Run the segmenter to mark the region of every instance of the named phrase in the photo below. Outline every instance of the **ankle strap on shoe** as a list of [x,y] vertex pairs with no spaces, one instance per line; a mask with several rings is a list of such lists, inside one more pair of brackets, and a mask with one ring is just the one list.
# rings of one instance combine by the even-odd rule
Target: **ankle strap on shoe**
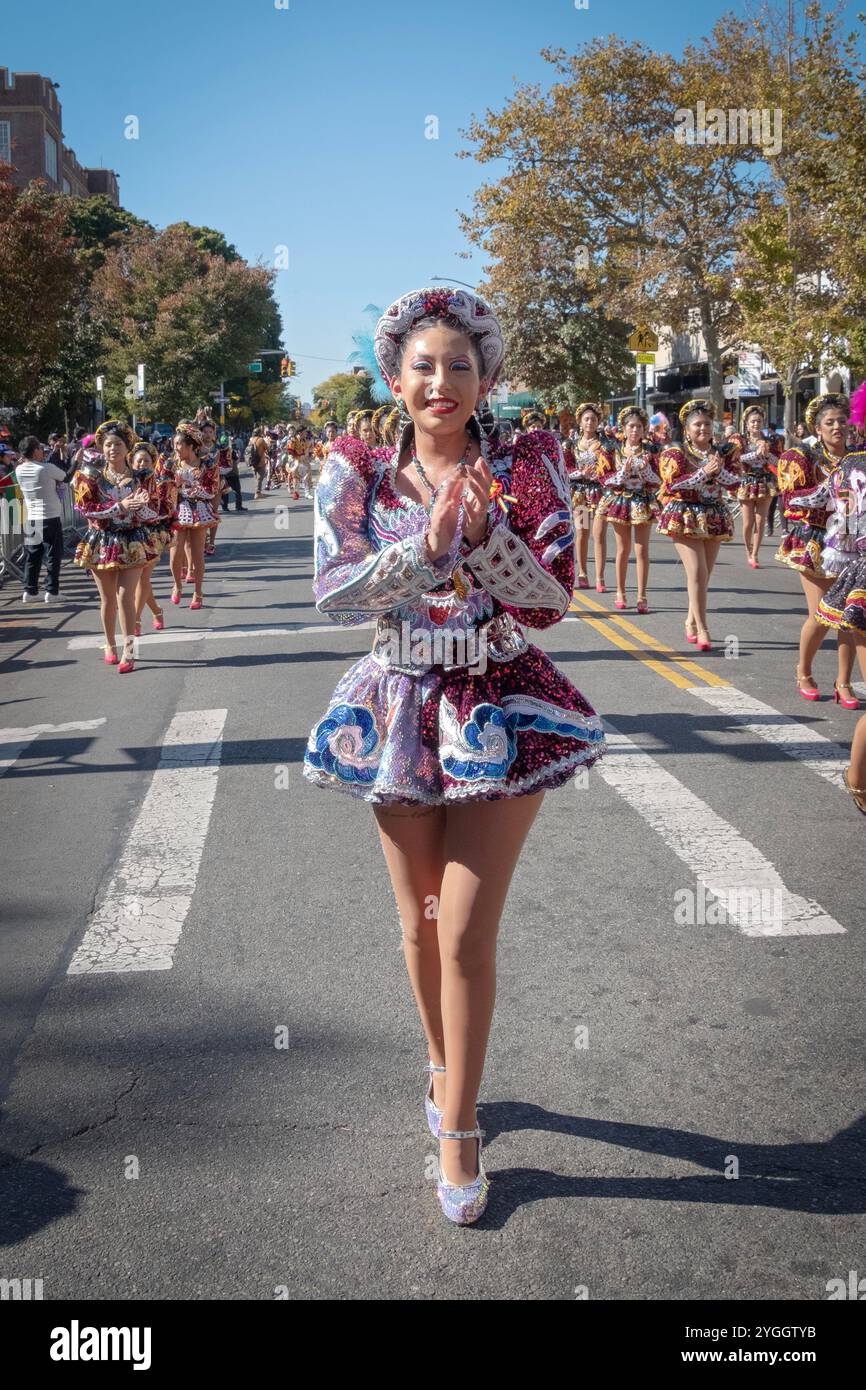
[[482,1138],[482,1134],[479,1128],[468,1131],[447,1131],[440,1129],[438,1136],[439,1139],[455,1139]]
[[445,1066],[439,1066],[434,1064],[429,1059],[425,1069],[429,1072],[435,1072],[444,1073],[446,1070]]

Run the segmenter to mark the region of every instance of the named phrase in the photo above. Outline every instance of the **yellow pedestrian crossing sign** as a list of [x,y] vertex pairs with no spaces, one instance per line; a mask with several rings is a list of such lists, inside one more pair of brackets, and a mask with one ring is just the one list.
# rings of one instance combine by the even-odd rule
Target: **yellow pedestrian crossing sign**
[[636,326],[628,341],[628,348],[635,352],[656,352],[658,348],[658,337],[648,325],[642,324]]

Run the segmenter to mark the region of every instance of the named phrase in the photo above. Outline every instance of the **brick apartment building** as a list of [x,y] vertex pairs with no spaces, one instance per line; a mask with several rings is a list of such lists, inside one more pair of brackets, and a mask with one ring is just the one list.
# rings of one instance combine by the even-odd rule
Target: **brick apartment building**
[[8,69],[0,67],[0,162],[13,165],[13,181],[22,187],[35,179],[44,179],[51,190],[85,198],[98,194],[105,194],[119,207],[118,180],[114,170],[83,167],[63,139],[61,107],[54,84],[51,80],[36,73],[10,73]]

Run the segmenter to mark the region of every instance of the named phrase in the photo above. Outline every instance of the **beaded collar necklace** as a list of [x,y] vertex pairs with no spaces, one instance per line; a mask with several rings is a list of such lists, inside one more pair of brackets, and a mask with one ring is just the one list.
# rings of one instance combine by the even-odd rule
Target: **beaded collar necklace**
[[[442,487],[448,479],[443,479],[438,486],[434,488],[427,476],[413,446],[411,461],[415,466],[420,478],[431,494],[431,501],[433,501]],[[461,458],[457,461],[456,470],[461,474],[465,473],[473,441],[470,435]]]

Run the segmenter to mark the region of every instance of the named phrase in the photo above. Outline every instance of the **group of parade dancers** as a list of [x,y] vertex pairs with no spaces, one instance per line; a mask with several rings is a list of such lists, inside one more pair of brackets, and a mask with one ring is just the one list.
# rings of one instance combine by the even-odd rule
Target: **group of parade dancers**
[[[671,443],[667,428],[653,428],[644,409],[632,404],[621,410],[612,439],[601,403],[583,401],[574,412],[575,429],[561,434],[565,467],[571,483],[578,588],[588,588],[589,539],[593,537],[597,593],[606,593],[607,526],[614,528],[615,609],[626,610],[628,565],[634,549],[638,614],[648,613],[651,527],[673,542],[683,567],[688,600],[684,637],[700,651],[712,650],[707,608],[709,584],[721,544],[733,540],[734,522],[728,498],[739,499],[748,565],[757,568],[771,501],[781,493],[786,521],[776,559],[798,573],[806,601],[796,678],[801,697],[813,701],[821,698],[811,666],[830,627],[838,632],[837,672],[832,697],[847,710],[860,708],[851,683],[855,655],[864,653],[850,633],[866,631],[866,537],[862,534],[866,452],[848,447],[850,424],[864,428],[866,390],[862,386],[851,402],[838,393],[826,393],[809,402],[804,423],[812,435],[783,450],[760,405],[746,406],[737,429],[714,440],[714,407],[708,400],[690,400],[679,410],[683,442]],[[154,594],[151,575],[165,550],[170,555],[172,605],[180,605],[185,584],[192,586],[191,610],[202,608],[206,556],[213,554],[220,499],[235,468],[231,448],[217,446],[213,422],[204,408],[193,420],[179,421],[168,457],[121,421],[106,421],[85,444],[74,474],[75,505],[88,524],[74,561],[90,571],[99,590],[105,662],[125,674],[135,669],[134,643],[147,607],[156,632],[164,627],[165,615]],[[309,424],[255,427],[245,453],[255,478],[254,498],[283,485],[294,498],[313,497],[314,474],[341,433],[337,419],[330,419],[318,439]],[[401,412],[392,405],[349,412],[343,433],[373,449],[394,444]],[[836,578],[851,556],[862,559],[864,571],[851,593],[841,594]],[[545,415],[530,410],[520,422],[522,433],[549,428]],[[488,416],[485,423],[494,441],[499,426]],[[124,649],[119,657],[115,632],[119,623]]]

